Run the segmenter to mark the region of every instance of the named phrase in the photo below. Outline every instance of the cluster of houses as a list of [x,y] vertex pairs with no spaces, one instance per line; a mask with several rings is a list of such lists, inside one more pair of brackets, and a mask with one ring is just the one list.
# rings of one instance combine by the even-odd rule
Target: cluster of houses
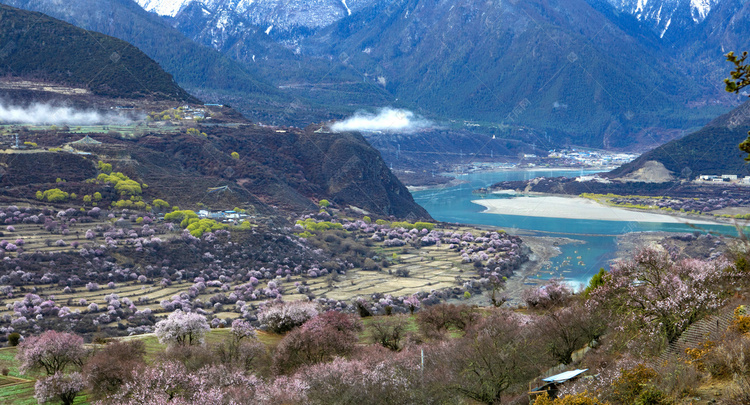
[[211,219],[215,220],[219,222],[230,223],[239,223],[246,219],[251,218],[248,214],[232,210],[224,211],[203,210],[199,210],[197,214],[199,218],[204,218]]
[[593,181],[594,182],[606,184],[611,182],[609,179],[600,177],[597,173],[592,175],[584,175],[576,177],[575,180],[577,182],[589,182]]
[[183,113],[183,118],[188,120],[193,119],[206,119],[206,114],[204,109],[193,108],[188,105],[183,105],[181,109]]
[[558,151],[554,150],[549,151],[548,158],[558,160],[560,165],[577,166],[605,167],[612,166],[619,166],[635,159],[639,155],[631,153],[619,153],[599,151],[571,149],[567,150]]
[[750,185],[750,176],[745,176],[741,178],[737,175],[731,175],[726,174],[722,175],[700,175],[696,181],[696,182],[709,183],[721,183],[723,184],[727,183],[740,184],[746,184]]

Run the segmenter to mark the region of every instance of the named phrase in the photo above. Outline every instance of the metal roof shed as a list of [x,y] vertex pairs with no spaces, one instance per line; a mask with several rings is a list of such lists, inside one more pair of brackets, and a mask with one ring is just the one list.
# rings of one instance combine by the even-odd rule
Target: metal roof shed
[[541,379],[544,384],[533,388],[533,382],[530,383],[529,398],[533,399],[537,396],[546,392],[551,398],[556,398],[559,390],[558,386],[576,378],[588,370],[589,369],[575,369],[577,370],[572,370]]
[[568,371],[562,373],[545,378],[541,379],[544,381],[559,384],[566,382],[589,370],[587,369],[578,369],[574,370]]

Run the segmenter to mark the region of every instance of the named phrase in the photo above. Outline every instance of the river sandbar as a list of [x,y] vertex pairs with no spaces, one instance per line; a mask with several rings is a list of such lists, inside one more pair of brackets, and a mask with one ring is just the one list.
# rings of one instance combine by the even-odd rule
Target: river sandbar
[[604,205],[588,199],[577,197],[549,196],[538,196],[531,197],[526,196],[504,199],[487,199],[475,200],[471,202],[486,207],[485,213],[507,215],[553,218],[637,222],[674,223],[707,224],[717,224],[717,221],[698,220],[668,215],[636,211]]

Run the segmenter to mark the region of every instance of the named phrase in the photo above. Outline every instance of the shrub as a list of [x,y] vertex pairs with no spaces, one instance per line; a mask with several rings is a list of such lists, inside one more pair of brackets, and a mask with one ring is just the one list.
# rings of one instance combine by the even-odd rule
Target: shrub
[[532,405],[607,405],[607,402],[602,402],[596,398],[591,396],[586,392],[573,395],[567,395],[560,398],[551,399],[546,392],[536,398]]
[[736,374],[745,374],[750,372],[750,338],[746,335],[735,335],[726,336],[723,341],[705,355],[701,361],[705,368],[714,378],[723,379],[729,378]]
[[363,266],[362,265],[363,270],[373,271],[377,271],[380,270],[380,266],[372,259],[367,257],[364,261]]
[[736,375],[734,378],[733,384],[726,389],[722,399],[719,403],[723,405],[727,405],[746,404],[750,403],[750,377],[743,375]]
[[681,398],[696,396],[697,389],[701,384],[702,374],[697,370],[695,366],[680,360],[676,360],[664,362],[655,368],[657,372],[660,376],[660,380],[657,386],[665,392],[674,397]]
[[745,305],[739,305],[734,311],[732,322],[730,328],[740,333],[746,333],[750,331],[750,315],[747,314],[747,310]]
[[[639,363],[636,367],[627,370],[623,370],[620,377],[613,382],[613,397],[618,403],[629,404],[634,404],[643,394],[649,397],[654,397],[655,393],[651,389],[658,378],[658,373],[654,369]],[[661,403],[656,401],[655,405]]]
[[432,338],[442,338],[451,326],[459,330],[464,331],[477,322],[479,316],[475,309],[466,305],[458,305],[443,303],[424,308],[417,314],[417,323],[421,332],[426,336]]
[[19,344],[21,336],[19,333],[15,332],[8,334],[8,341],[10,346],[16,346]]
[[401,349],[402,340],[404,339],[408,323],[408,317],[404,315],[395,315],[397,316],[376,317],[370,325],[370,336],[373,343],[381,345],[391,350],[397,351]]
[[103,349],[92,356],[87,362],[84,368],[84,374],[94,396],[102,398],[112,395],[124,384],[132,380],[132,374],[135,369],[144,365],[143,358],[145,354],[145,344],[139,340],[134,340],[129,342],[123,342],[115,341],[106,345]]
[[304,365],[311,365],[332,360],[336,356],[346,356],[352,353],[358,341],[358,332],[362,330],[362,325],[358,318],[353,315],[335,311],[328,311],[313,318],[300,327],[291,331],[279,344],[273,358],[274,370],[278,373],[288,373]]

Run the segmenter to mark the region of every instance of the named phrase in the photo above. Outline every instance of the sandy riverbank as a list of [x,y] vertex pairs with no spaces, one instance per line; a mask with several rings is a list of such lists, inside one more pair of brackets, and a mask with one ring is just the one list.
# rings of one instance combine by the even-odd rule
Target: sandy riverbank
[[547,282],[539,278],[546,264],[553,258],[561,254],[560,246],[572,243],[582,243],[581,241],[573,239],[560,237],[541,237],[523,236],[523,241],[531,250],[529,261],[525,263],[507,280],[504,291],[502,293],[508,300],[508,304],[514,306],[522,303],[521,295],[524,290],[539,285],[543,285]]
[[[547,281],[540,278],[550,260],[562,253],[559,247],[565,245],[572,243],[582,243],[581,241],[569,238],[561,237],[552,237],[522,236],[523,243],[531,250],[528,261],[515,271],[513,275],[507,279],[504,289],[498,293],[507,299],[506,305],[515,306],[522,304],[521,296],[524,290],[535,286],[544,285]],[[486,291],[482,294],[473,296],[470,300],[455,300],[454,303],[460,303],[484,306],[491,306],[490,295],[491,291]]]
[[426,186],[406,186],[409,192],[413,192],[429,190],[438,189],[448,188],[456,186],[463,184],[468,183],[466,180],[462,180],[454,178],[448,182],[443,184],[432,185]]
[[603,205],[588,199],[577,197],[553,196],[521,197],[503,199],[489,199],[473,200],[472,202],[485,207],[485,213],[508,215],[555,218],[637,222],[676,223],[707,224],[724,224],[718,221],[710,221],[637,211]]

